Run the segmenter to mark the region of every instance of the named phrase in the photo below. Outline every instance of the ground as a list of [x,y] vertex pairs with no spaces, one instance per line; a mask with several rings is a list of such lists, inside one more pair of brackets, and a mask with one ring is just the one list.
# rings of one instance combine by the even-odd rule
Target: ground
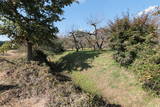
[[[68,73],[60,72],[58,72],[60,70],[65,70],[69,65],[65,62],[61,63],[60,65],[66,64],[65,68],[61,66],[62,69],[58,69],[57,68],[57,72],[53,69],[44,63],[34,62],[36,61],[27,62],[24,60],[24,56],[18,51],[10,51],[5,55],[0,57],[0,67],[1,65],[0,72],[0,106],[3,107],[119,107],[119,105],[111,104],[106,100],[105,101],[102,97],[93,95],[85,92],[79,87],[74,85],[73,82],[70,77],[67,77]],[[11,53],[13,54],[8,54]],[[22,58],[19,57],[21,56]]]
[[[88,51],[73,52],[75,51],[67,51],[61,54],[55,55],[50,55],[48,59],[54,63],[56,67],[57,72],[61,72],[60,73],[69,75],[72,79],[75,85],[83,89],[83,90],[92,94],[101,96],[111,103],[111,104],[116,104],[111,106],[115,107],[160,107],[160,98],[153,97],[153,96],[143,89],[140,83],[135,74],[128,69],[122,67],[113,60],[112,55],[113,53],[110,51],[92,51],[86,50]],[[18,102],[11,103],[19,107],[23,104],[28,105],[32,105],[32,107],[41,107],[46,102],[46,98],[44,97],[42,98],[36,97],[33,98],[21,100]],[[24,54],[22,54],[17,51],[9,51],[7,55],[1,56],[1,59],[8,58],[15,59],[13,58],[21,57],[19,56],[24,57]],[[8,84],[5,80],[6,76],[6,72],[0,72],[0,84]],[[0,71],[2,71],[2,69],[0,69]]]
[[[2,62],[4,62],[8,65],[11,65],[7,67],[11,67],[12,66],[12,62],[11,62],[7,59],[13,60],[19,58],[24,57],[25,54],[23,53],[18,52],[20,51],[15,50],[11,50],[9,51],[3,55],[1,56],[0,57],[0,65],[3,66],[0,70],[0,94],[2,94],[5,89],[7,94],[7,91],[11,90],[15,87],[11,85],[13,84],[7,83],[9,82],[5,79],[8,77],[8,71],[4,72],[5,70],[2,68],[6,65]],[[23,107],[44,107],[44,105],[45,105],[47,101],[46,97],[42,98],[38,97],[32,97],[34,98],[29,98],[21,100],[16,100],[11,102],[10,105],[4,106],[2,107],[22,107],[23,104]],[[4,96],[2,95],[0,95],[0,99],[2,100]]]
[[[126,69],[122,67],[113,60],[111,51],[100,51],[102,52],[96,51],[97,52],[91,51],[82,51],[77,53],[75,52],[69,51],[71,52],[66,52],[60,55],[54,56],[53,59],[56,62],[64,68],[62,71],[66,71],[70,72],[71,76],[75,83],[81,87],[88,92],[95,94],[101,95],[112,103],[118,104],[122,106],[123,107],[160,107],[160,98],[158,98],[154,97],[148,94],[150,93],[145,91],[142,87],[135,74],[127,69]],[[63,63],[65,62],[66,64]]]
[[1,59],[2,58],[6,58],[12,60],[13,59],[17,59],[25,56],[25,53],[23,52],[18,51],[20,50],[11,50],[7,51],[4,55],[0,54]]

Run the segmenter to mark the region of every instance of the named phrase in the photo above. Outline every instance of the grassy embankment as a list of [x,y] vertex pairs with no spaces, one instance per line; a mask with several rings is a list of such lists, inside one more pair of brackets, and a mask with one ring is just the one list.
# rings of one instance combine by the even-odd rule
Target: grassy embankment
[[110,51],[100,51],[102,52],[96,51],[82,51],[77,53],[72,51],[68,51],[64,53],[59,55],[55,55],[55,56],[51,58],[57,63],[57,67],[62,68],[58,71],[69,72],[75,84],[79,86],[84,90],[93,94],[101,95],[112,103],[120,104],[121,105],[125,107],[160,107],[160,100],[159,98],[155,98],[151,96],[146,92],[142,89],[141,85],[136,77],[136,75],[128,70],[122,67],[118,64],[112,59],[112,52]]

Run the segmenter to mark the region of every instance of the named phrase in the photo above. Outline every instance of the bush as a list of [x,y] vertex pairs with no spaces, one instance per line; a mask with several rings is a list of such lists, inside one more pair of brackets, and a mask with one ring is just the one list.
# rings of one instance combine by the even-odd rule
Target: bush
[[10,42],[7,42],[3,43],[3,44],[0,48],[0,53],[4,53],[3,54],[9,50],[11,49],[11,43]]
[[2,46],[4,42],[5,41],[0,41],[0,46]]
[[117,62],[124,66],[127,66],[133,63],[136,58],[139,51],[143,50],[143,44],[154,45],[157,37],[156,31],[156,27],[153,23],[152,25],[150,18],[146,15],[141,17],[135,18],[131,20],[128,15],[126,16],[125,16],[121,19],[117,18],[114,23],[113,21],[112,23],[111,21],[109,30],[110,32],[110,36],[109,38],[110,44],[109,44],[111,48],[115,51],[114,58]]
[[32,56],[34,61],[39,61],[41,63],[45,63],[43,62],[48,63],[47,58],[47,56],[43,51],[39,50],[34,50],[33,52],[33,56]]
[[160,47],[157,41],[158,39],[158,35],[156,32],[156,28],[157,28],[152,22],[150,18],[146,15],[141,17],[137,17],[131,20],[128,16],[124,16],[124,17],[120,19],[116,18],[115,22],[110,23],[110,39],[109,37],[110,42],[110,46],[114,51],[114,58],[117,62],[126,67],[131,66],[132,70],[135,71],[143,85],[145,89],[149,89],[154,91],[157,95],[160,95]]
[[160,95],[160,47],[155,47],[155,48],[151,46],[144,46],[144,51],[140,52],[139,55],[138,59],[136,59],[132,66],[132,70],[136,72],[138,75],[140,80],[143,84],[144,88],[150,89],[154,91],[157,95]]

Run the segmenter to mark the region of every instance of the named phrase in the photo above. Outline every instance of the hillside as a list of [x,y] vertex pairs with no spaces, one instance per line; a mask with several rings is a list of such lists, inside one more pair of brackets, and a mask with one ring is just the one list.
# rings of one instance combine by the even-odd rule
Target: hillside
[[[90,94],[85,92],[79,87],[74,85],[71,78],[67,76],[69,74],[63,73],[59,73],[51,69],[45,63],[41,64],[33,61],[29,63],[25,62],[24,57],[22,54],[17,52],[19,51],[14,51],[14,53],[5,56],[1,56],[0,59],[0,67],[1,65],[0,72],[0,107],[105,107],[103,106],[110,107],[120,107],[113,104],[113,105],[108,103],[108,101],[103,99],[102,97]],[[22,57],[15,57],[17,54]]]
[[70,74],[75,84],[76,84],[86,91],[95,94],[101,95],[112,103],[115,103],[120,105],[123,107],[160,107],[160,98],[152,97],[154,96],[149,95],[149,92],[144,91],[140,83],[134,73],[129,71],[118,64],[112,59],[112,52],[110,51],[82,51],[77,53],[75,52],[69,51],[71,52],[66,52],[63,54],[52,57],[54,61],[57,62],[58,67],[62,68],[61,71],[66,71],[70,72]]

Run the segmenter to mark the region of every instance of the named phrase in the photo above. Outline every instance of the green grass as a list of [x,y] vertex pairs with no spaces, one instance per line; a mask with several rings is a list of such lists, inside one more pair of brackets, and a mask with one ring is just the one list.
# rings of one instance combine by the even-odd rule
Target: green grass
[[75,84],[78,85],[84,90],[93,94],[96,94],[101,95],[112,103],[120,104],[121,105],[125,107],[160,107],[160,100],[159,98],[155,98],[149,95],[148,94],[148,93],[144,91],[134,73],[133,73],[122,67],[118,64],[112,59],[112,52],[110,51],[82,51],[77,53],[72,51],[70,51],[64,53],[60,55],[54,56],[53,59],[57,64],[62,65],[59,67],[62,67],[61,71],[66,71],[70,72],[72,78]]
[[79,72],[75,72],[77,73],[73,72],[72,75],[73,83],[74,81],[75,85],[80,86],[83,90],[92,94],[99,95],[100,95],[100,92],[98,91],[95,83],[85,75],[84,75]]

